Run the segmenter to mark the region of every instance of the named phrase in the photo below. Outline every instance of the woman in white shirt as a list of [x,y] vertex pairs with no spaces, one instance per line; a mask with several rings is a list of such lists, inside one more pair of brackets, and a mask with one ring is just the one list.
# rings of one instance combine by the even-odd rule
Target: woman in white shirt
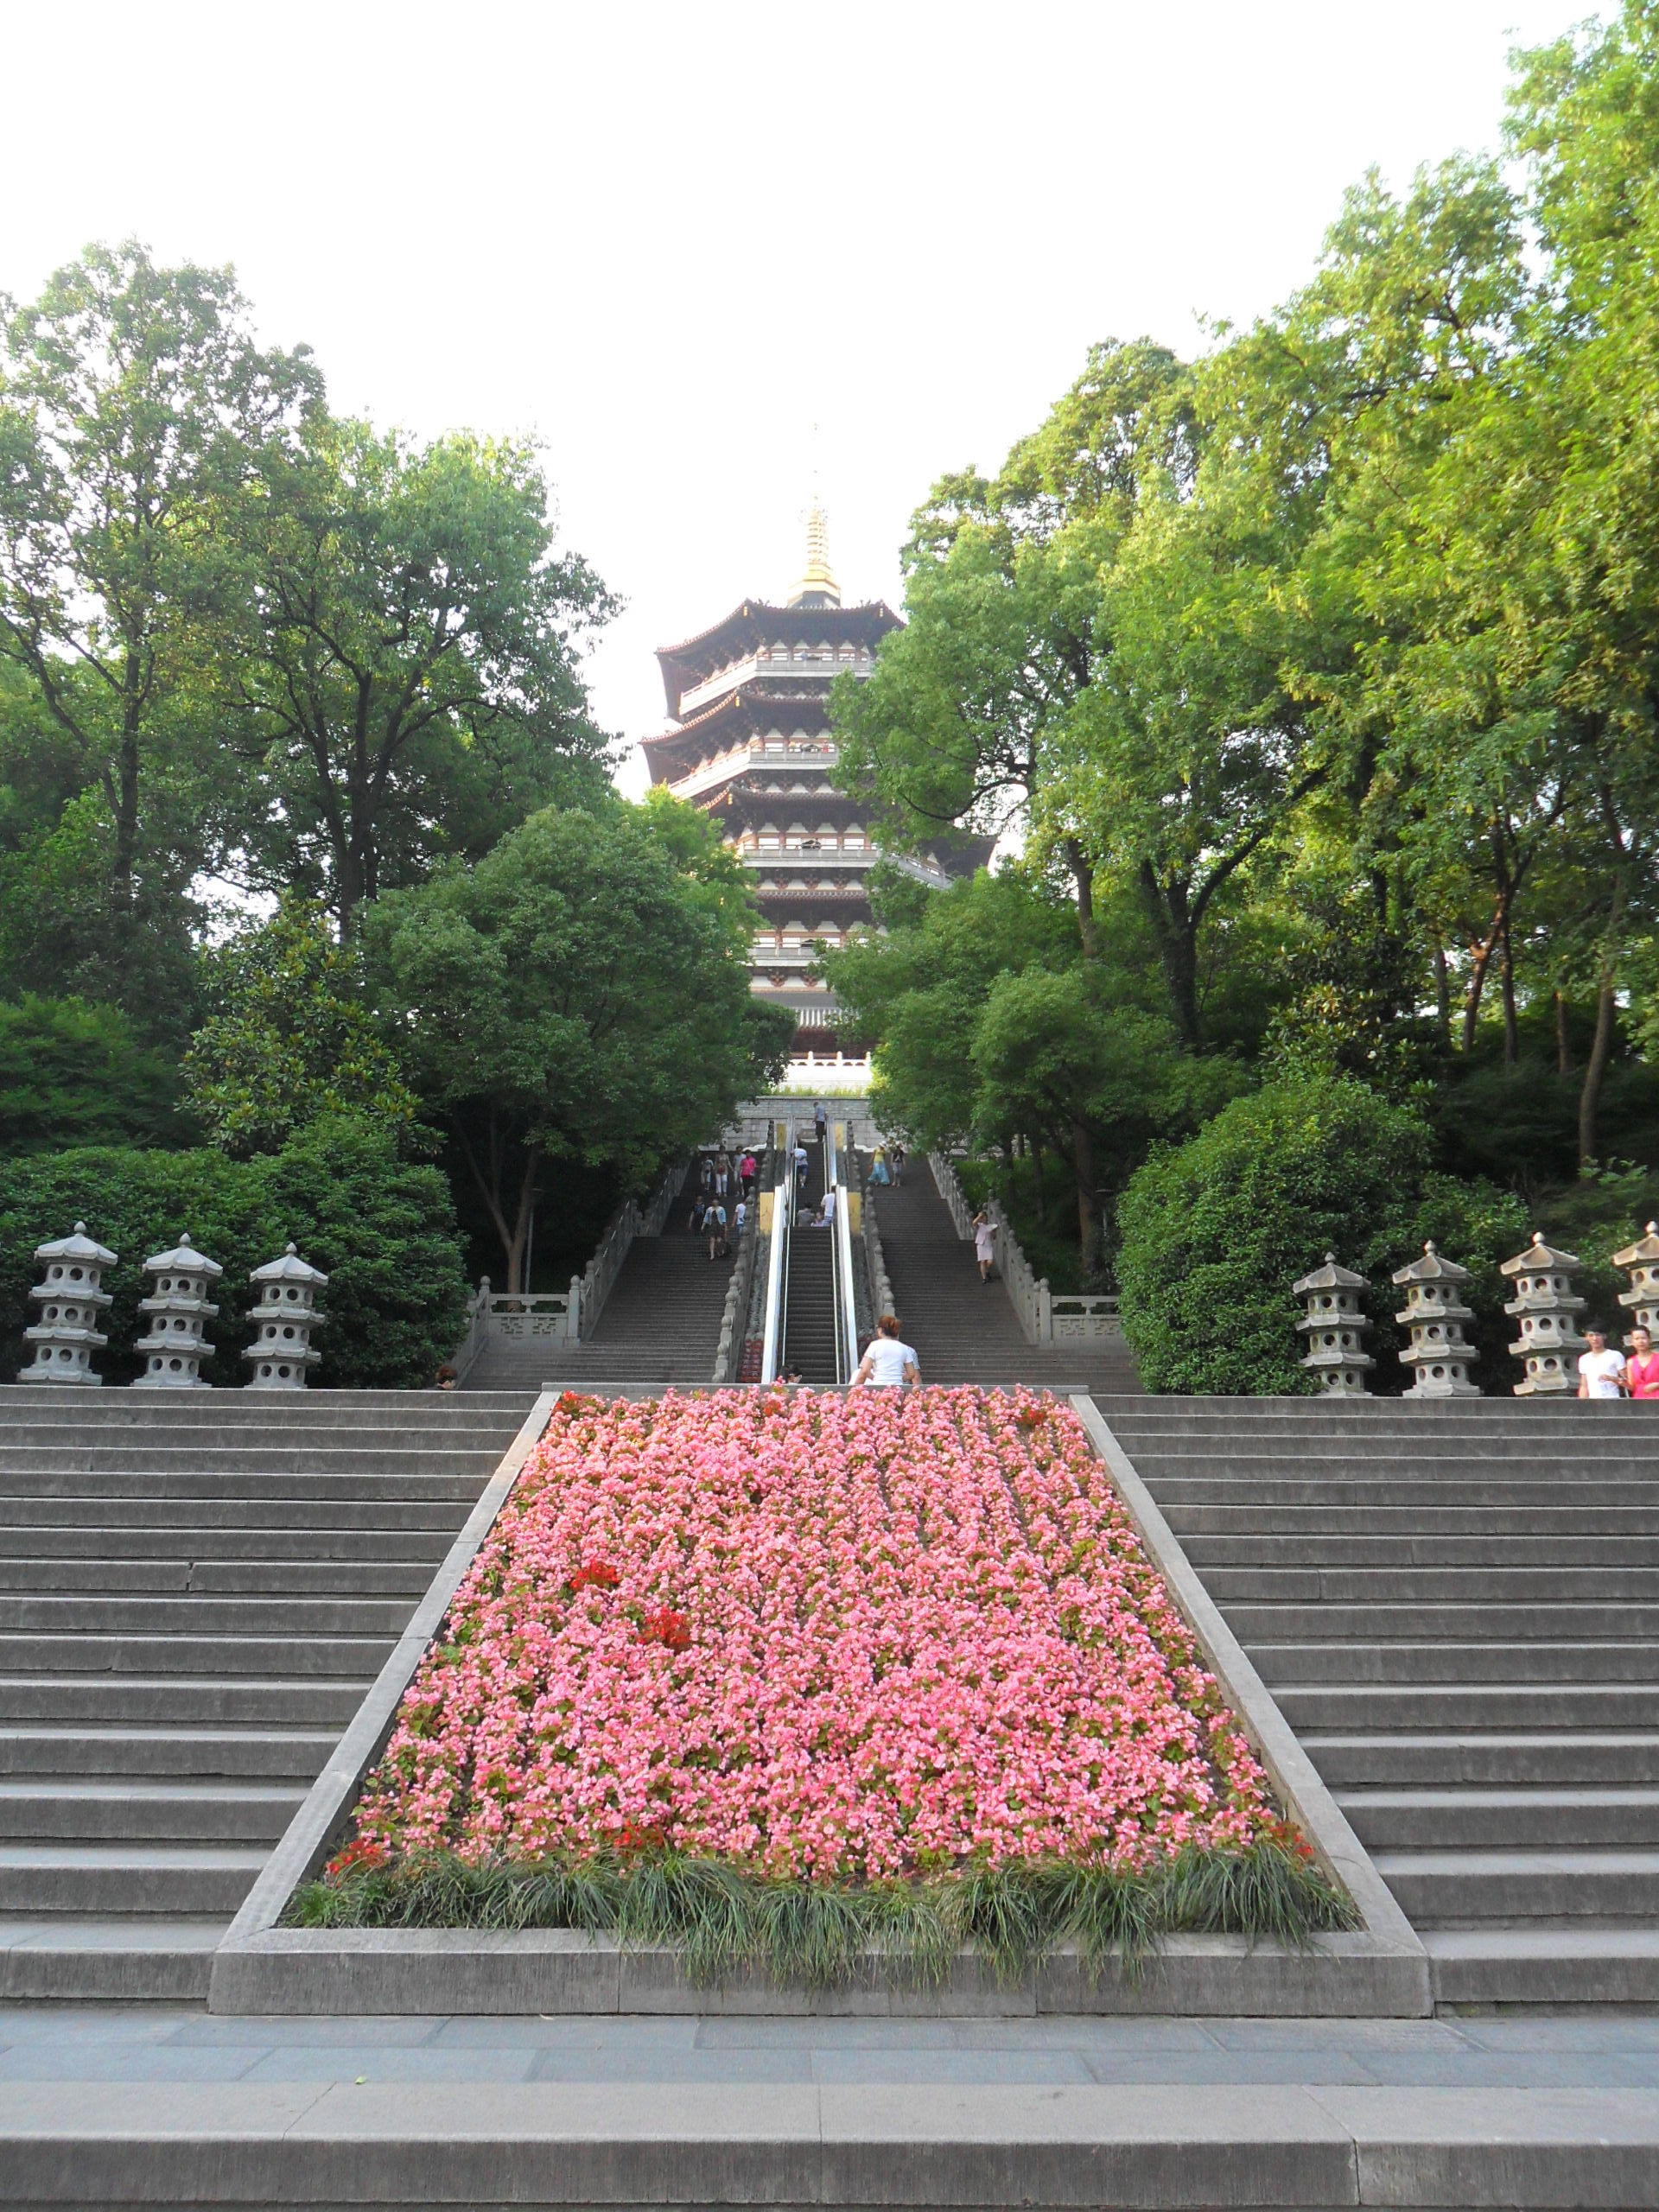
[[878,1335],[871,1341],[854,1379],[855,1386],[906,1387],[919,1383],[919,1366],[915,1351],[899,1339],[898,1319],[890,1313],[882,1315],[878,1323]]
[[1578,1394],[1580,1398],[1618,1399],[1626,1364],[1622,1355],[1608,1347],[1605,1332],[1592,1325],[1586,1325],[1585,1333],[1588,1349],[1579,1359],[1580,1382]]
[[982,1282],[989,1282],[995,1254],[995,1230],[987,1214],[982,1211],[975,1216],[973,1224],[975,1248]]

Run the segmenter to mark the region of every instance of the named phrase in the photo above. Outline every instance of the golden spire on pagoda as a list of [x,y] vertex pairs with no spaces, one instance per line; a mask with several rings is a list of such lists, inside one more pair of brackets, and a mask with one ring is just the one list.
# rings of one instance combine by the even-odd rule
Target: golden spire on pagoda
[[785,603],[791,607],[840,607],[842,592],[829,565],[827,544],[827,520],[816,495],[809,512],[807,525],[807,561],[801,580]]

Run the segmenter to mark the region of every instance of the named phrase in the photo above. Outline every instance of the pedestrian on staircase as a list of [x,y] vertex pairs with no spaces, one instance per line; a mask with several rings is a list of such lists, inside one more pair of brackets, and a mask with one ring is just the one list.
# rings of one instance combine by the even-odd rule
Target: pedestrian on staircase
[[903,1171],[906,1158],[906,1148],[902,1142],[895,1141],[890,1149],[888,1166],[893,1186],[896,1188],[901,1185]]
[[974,1218],[973,1225],[976,1255],[982,1283],[989,1283],[995,1256],[995,1229],[982,1209]]
[[1650,1333],[1646,1327],[1638,1325],[1631,1332],[1630,1356],[1625,1363],[1624,1386],[1632,1401],[1659,1402],[1659,1352],[1654,1351]]
[[717,1198],[711,1199],[707,1210],[704,1224],[708,1238],[710,1262],[729,1255],[728,1237],[728,1214],[724,1205]]
[[750,1198],[755,1178],[758,1173],[758,1165],[753,1150],[746,1148],[739,1163],[738,1178],[741,1197],[746,1200]]
[[804,1141],[798,1137],[794,1153],[794,1158],[798,1191],[801,1192],[804,1192],[808,1178],[810,1161],[810,1157]]
[[1577,1395],[1581,1399],[1618,1399],[1625,1376],[1625,1362],[1623,1356],[1608,1346],[1605,1331],[1597,1323],[1585,1325],[1585,1335],[1588,1348],[1579,1360],[1580,1383]]
[[821,1100],[816,1104],[814,1116],[816,1136],[821,1153],[826,1142],[827,1115],[824,1104]]
[[855,1386],[911,1387],[920,1383],[919,1365],[916,1351],[900,1339],[899,1319],[888,1313],[879,1319],[878,1333],[868,1347],[854,1379]]

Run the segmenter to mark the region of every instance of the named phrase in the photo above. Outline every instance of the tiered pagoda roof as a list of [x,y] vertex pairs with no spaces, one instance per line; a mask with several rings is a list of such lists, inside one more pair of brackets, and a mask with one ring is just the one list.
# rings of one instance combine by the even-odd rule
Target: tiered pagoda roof
[[[882,637],[900,625],[899,619],[883,601],[873,601],[846,607],[833,604],[812,605],[804,601],[780,606],[747,599],[719,623],[678,645],[658,650],[669,715],[679,720],[683,696],[760,650],[780,644],[865,644],[874,652]],[[784,688],[798,682],[803,688],[824,684],[824,669],[804,663],[797,670],[782,664],[768,671],[768,683]]]

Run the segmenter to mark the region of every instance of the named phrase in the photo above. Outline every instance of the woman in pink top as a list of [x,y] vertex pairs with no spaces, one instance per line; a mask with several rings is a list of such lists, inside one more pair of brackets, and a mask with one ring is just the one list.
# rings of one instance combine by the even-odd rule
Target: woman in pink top
[[1638,1401],[1659,1401],[1659,1353],[1653,1350],[1649,1331],[1638,1325],[1632,1332],[1630,1339],[1631,1350],[1625,1366],[1624,1383],[1630,1398]]

